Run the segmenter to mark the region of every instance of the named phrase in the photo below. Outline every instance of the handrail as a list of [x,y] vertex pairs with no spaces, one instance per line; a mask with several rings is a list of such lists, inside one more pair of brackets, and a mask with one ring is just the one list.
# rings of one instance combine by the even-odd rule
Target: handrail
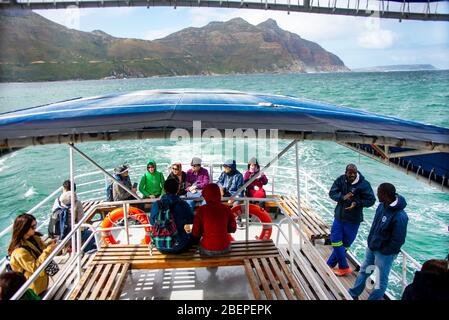
[[[421,264],[419,263],[406,252],[401,249],[403,260],[402,280],[403,290],[406,283],[407,263],[410,263],[413,268],[421,268]],[[298,170],[305,181],[307,189],[309,180],[318,187],[318,189],[327,193],[328,189],[327,187],[311,175],[298,167]],[[104,202],[93,207],[97,207],[115,205],[127,203],[131,204],[142,203],[150,203],[155,201],[155,199],[145,199],[143,200],[131,200],[123,202]],[[306,192],[306,198],[310,204],[318,205],[329,217],[333,213],[321,203],[323,199],[319,202],[316,195],[312,194],[310,200],[308,190]],[[34,212],[56,196],[57,193],[61,191],[62,187],[59,187],[43,200],[33,207],[29,212],[30,213]],[[99,170],[81,174],[75,176],[75,180],[81,178],[88,177],[99,174],[104,174]],[[268,201],[273,201],[273,198],[262,198],[258,199],[248,198],[239,198],[235,200],[246,201]],[[213,175],[213,169],[222,165],[218,163],[203,163],[203,165],[211,170],[210,174]],[[80,183],[78,186],[94,185],[96,183],[100,183],[104,181],[104,179],[91,181]],[[12,228],[12,224],[0,232],[0,238],[11,232]],[[273,165],[272,169],[281,170],[291,170],[291,167]],[[85,194],[95,192],[99,192],[104,189],[95,189],[81,192],[78,194]],[[159,167],[169,167],[171,164],[163,162],[158,164]],[[132,165],[131,168],[133,169],[145,167],[147,165]],[[271,177],[270,181],[274,192],[274,183],[275,177]],[[4,257],[0,262],[0,268],[6,262]],[[237,163],[236,166],[246,166],[246,163]],[[291,222],[295,225],[298,224],[292,220]],[[201,200],[198,198],[192,198],[196,200]],[[100,196],[94,199],[101,199]],[[392,273],[398,275],[393,270]],[[38,227],[41,228],[45,223]],[[106,170],[110,171],[113,169],[108,169]],[[283,194],[283,192],[279,192],[278,193]],[[184,198],[187,200],[191,198]]]

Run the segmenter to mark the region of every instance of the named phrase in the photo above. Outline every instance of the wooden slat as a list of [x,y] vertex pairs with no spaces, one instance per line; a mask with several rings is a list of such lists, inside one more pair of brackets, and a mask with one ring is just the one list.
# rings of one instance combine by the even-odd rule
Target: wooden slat
[[[53,296],[50,296],[49,299],[56,300],[60,300],[67,292],[70,288],[74,281],[76,277],[76,272],[68,272],[70,273],[66,273],[65,278],[54,293]],[[82,270],[86,270],[89,263],[93,259],[93,255],[84,255],[81,262]]]
[[293,289],[298,298],[303,296],[300,289],[297,284],[297,283],[293,277],[293,276],[285,263],[285,262],[280,259],[278,261],[281,267],[282,272],[283,271],[287,278]]
[[[327,300],[329,299],[322,287],[322,285],[318,281],[317,276],[311,266],[307,259],[301,254],[296,254],[298,255],[293,255],[293,260],[292,262],[297,269],[300,274],[303,275],[305,281],[304,286],[309,294],[308,294],[311,299],[313,295],[317,300]],[[285,251],[285,256],[289,256],[289,252],[288,248],[286,248],[281,250],[281,252]]]
[[89,296],[88,300],[95,300],[100,292],[100,291],[103,286],[105,281],[111,270],[112,266],[112,264],[107,264],[102,274],[95,287],[92,291],[91,295]]
[[[312,231],[309,227],[309,226],[304,223],[301,226],[301,228],[306,234],[308,238],[308,239],[312,239],[314,235],[313,229]],[[281,207],[291,216],[294,215],[294,214],[289,206],[288,206],[284,203],[280,203]]]
[[266,278],[264,272],[263,272],[261,267],[260,267],[258,259],[255,258],[251,260],[257,272],[257,274],[259,277],[264,292],[267,299],[268,300],[273,300],[269,286]]
[[84,273],[76,287],[70,296],[69,300],[75,300],[78,295],[83,287],[86,281],[88,281],[89,278],[91,274],[95,267],[94,265],[90,265],[87,269],[85,273]]
[[118,299],[121,292],[124,281],[126,278],[130,264],[125,264],[124,266],[123,264],[120,272],[121,272],[119,277],[117,280],[113,290],[112,291],[110,298],[107,300],[114,300]]
[[[322,235],[322,231],[315,225],[312,219],[306,214],[304,214],[304,210],[301,210],[302,214],[302,223],[306,225],[312,232],[314,237],[319,237]],[[286,200],[283,204],[289,207],[291,211],[295,213],[295,216],[299,216],[297,214],[298,210],[297,205],[293,204],[291,200],[286,199]]]
[[266,258],[261,257],[263,258],[260,258],[263,268],[268,276],[270,282],[273,289],[278,300],[283,300],[284,298],[284,296],[282,294],[278,285],[278,283],[274,276],[268,263],[266,259]]
[[253,269],[251,265],[250,260],[246,259],[245,258],[244,263],[245,271],[251,287],[254,297],[255,300],[261,300],[261,296],[259,290],[259,286],[254,274]]
[[[323,234],[329,234],[330,230],[328,225],[321,219],[321,217],[314,213],[311,208],[305,205],[302,205],[301,207],[303,215],[309,222],[311,224],[318,230]],[[289,202],[296,212],[297,210],[298,212],[298,207],[296,197],[287,197],[288,200],[289,198]]]
[[106,296],[107,297],[117,275],[118,271],[119,271],[121,266],[117,264],[118,265],[115,265],[112,271],[109,275],[109,278],[106,285],[102,291],[99,300],[106,300]]
[[89,281],[88,281],[87,285],[84,286],[81,294],[78,299],[79,300],[85,300],[86,298],[89,294],[91,290],[99,276],[103,268],[103,266],[99,265],[101,266],[95,266],[95,269],[92,276],[91,276]]
[[[269,258],[270,261],[274,271],[277,278],[280,282],[284,291],[285,294],[289,300],[293,300],[295,299],[291,292],[289,284],[285,281],[285,276],[280,270],[278,266],[278,259],[280,258],[274,258],[273,257]],[[302,297],[298,297],[299,300]]]

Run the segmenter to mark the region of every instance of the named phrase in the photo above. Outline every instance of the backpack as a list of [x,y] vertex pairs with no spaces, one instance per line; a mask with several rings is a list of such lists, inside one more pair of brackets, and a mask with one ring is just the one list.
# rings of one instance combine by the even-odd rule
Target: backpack
[[63,206],[58,197],[58,207],[54,209],[50,217],[50,220],[48,226],[48,233],[51,238],[54,238],[59,235],[59,239],[63,239],[70,231],[70,217],[71,219],[70,207]]
[[169,249],[173,248],[176,244],[176,240],[177,230],[173,214],[173,210],[178,201],[176,201],[168,207],[163,207],[161,201],[157,201],[159,207],[159,211],[156,218],[150,234],[153,245],[160,250]]
[[[106,201],[109,202],[113,202],[113,188],[114,180],[110,180],[110,181],[106,188]],[[113,175],[116,180],[121,180],[119,176],[115,174]]]

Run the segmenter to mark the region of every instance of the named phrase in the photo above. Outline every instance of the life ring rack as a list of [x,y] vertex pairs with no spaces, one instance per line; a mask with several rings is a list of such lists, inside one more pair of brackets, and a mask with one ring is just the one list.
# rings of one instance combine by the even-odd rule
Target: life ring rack
[[[270,217],[269,213],[259,206],[254,204],[250,204],[249,207],[249,214],[255,216],[263,223],[272,223],[271,217]],[[261,240],[266,240],[271,238],[272,230],[272,225],[263,225],[262,230],[259,236],[256,236],[256,239]],[[236,217],[245,215],[244,214],[244,206],[238,205],[231,209],[232,212]]]
[[[122,206],[110,212],[103,220],[101,226],[103,229],[114,227],[117,221],[124,218],[124,211]],[[128,212],[128,216],[144,225],[145,224],[149,225],[149,221],[145,212],[135,207],[130,206]],[[115,244],[119,243],[112,234],[112,230],[106,230],[102,232],[102,239],[106,245]],[[151,230],[151,226],[146,226],[148,227],[144,227],[145,231],[145,237],[142,239],[141,244],[149,244],[151,240],[150,234]]]

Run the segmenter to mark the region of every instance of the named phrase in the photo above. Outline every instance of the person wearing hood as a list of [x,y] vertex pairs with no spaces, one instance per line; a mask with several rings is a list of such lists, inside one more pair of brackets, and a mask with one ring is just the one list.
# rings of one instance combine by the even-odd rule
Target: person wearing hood
[[177,231],[176,236],[175,245],[171,248],[156,248],[160,251],[166,253],[179,253],[187,250],[191,243],[191,235],[185,231],[185,226],[193,223],[193,213],[191,210],[189,205],[177,195],[179,188],[179,184],[177,180],[173,179],[168,179],[164,183],[164,188],[165,192],[157,202],[152,207],[150,217],[150,224],[154,226],[160,210],[163,209],[169,209],[173,216]]
[[[71,180],[65,180],[62,185],[63,189],[60,197],[56,198],[52,208],[52,213],[59,208],[71,208]],[[76,184],[74,184],[75,198],[75,225],[83,218],[84,214],[84,210],[81,202],[78,198],[76,192]],[[97,248],[94,237],[92,238],[89,243],[84,249],[84,252],[87,252]],[[92,232],[88,229],[82,229],[81,234],[82,243],[83,242],[88,239]],[[70,224],[71,220],[70,215],[73,210],[70,209],[68,218],[69,226],[65,233],[65,234],[60,235],[60,239],[64,238],[71,230]]]
[[[335,180],[329,192],[330,198],[338,203],[335,210],[334,220],[331,229],[330,239],[333,249],[331,256],[327,259],[327,264],[337,276],[344,276],[352,273],[352,269],[350,268],[346,258],[346,252],[355,240],[360,224],[363,220],[363,208],[370,207],[374,205],[376,199],[370,184],[357,169],[354,164],[348,164],[344,175],[342,175]],[[334,269],[338,265],[338,268]]]
[[219,185],[213,183],[206,186],[203,190],[203,196],[206,202],[206,204],[199,207],[194,219],[192,235],[197,238],[201,238],[200,243],[200,254],[207,255],[220,255],[229,252],[232,238],[229,233],[234,233],[237,227],[236,222],[236,218],[229,207],[221,203],[221,197]]
[[[217,183],[220,188],[222,196],[227,197],[235,196],[236,197],[243,197],[243,191],[237,195],[236,193],[240,187],[244,184],[243,180],[243,176],[237,169],[235,160],[230,159],[223,162],[223,171],[219,177]],[[233,204],[234,206],[238,204],[236,200]],[[230,204],[234,201],[230,200],[227,202]]]
[[380,203],[376,210],[376,213],[367,240],[368,246],[366,250],[365,259],[361,267],[353,288],[349,289],[349,293],[354,299],[358,298],[365,288],[366,281],[373,271],[376,269],[378,280],[374,289],[369,296],[367,300],[382,300],[388,285],[388,279],[391,268],[394,261],[400,251],[402,246],[405,242],[408,222],[408,217],[404,209],[407,204],[405,200],[401,195],[397,194],[394,185],[387,183],[382,183],[377,190],[377,195]]
[[[268,179],[263,172],[259,177],[254,180],[246,189],[247,196],[257,198],[266,198],[266,192],[262,187],[268,183]],[[260,171],[260,166],[256,158],[252,157],[248,163],[248,168],[244,175],[243,179],[245,184],[249,180],[256,174]]]
[[404,291],[401,300],[415,300],[449,301],[449,260],[442,260],[432,259],[425,262],[422,266],[421,270],[416,272],[412,283],[407,286]]
[[162,172],[157,171],[157,166],[155,161],[150,159],[147,164],[147,171],[142,177],[139,184],[139,190],[145,198],[159,198],[164,192],[164,183],[165,181]]
[[[121,181],[124,185],[135,192],[138,190],[132,185],[131,180],[129,176],[129,165],[124,164],[114,169],[114,178]],[[134,196],[124,189],[117,183],[114,180],[113,184],[112,189],[113,202],[114,201],[137,200]]]

